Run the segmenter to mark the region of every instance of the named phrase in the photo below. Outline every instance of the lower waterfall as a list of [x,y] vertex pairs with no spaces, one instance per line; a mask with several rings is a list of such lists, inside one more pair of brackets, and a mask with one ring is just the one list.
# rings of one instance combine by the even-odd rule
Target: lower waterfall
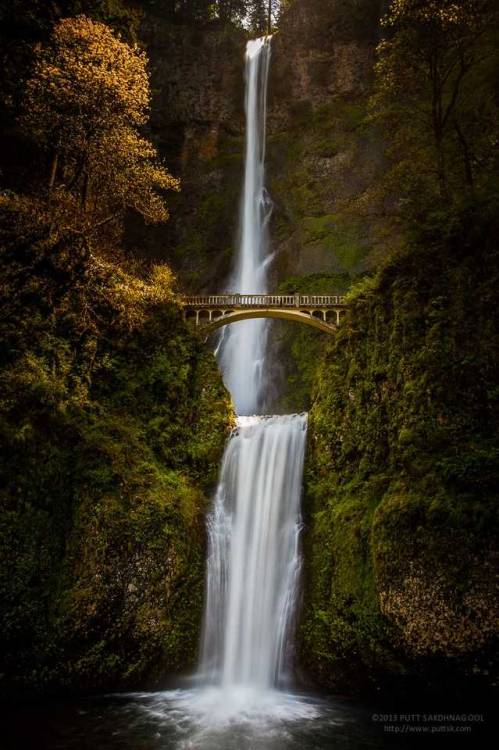
[[[244,733],[250,732],[251,742],[265,742],[254,747],[266,748],[272,728],[295,725],[302,726],[321,715],[321,707],[306,696],[290,692],[293,630],[301,566],[299,539],[301,520],[300,505],[307,425],[307,414],[240,417],[225,449],[218,485],[207,521],[208,541],[205,606],[199,667],[193,689],[164,692],[147,708],[154,717],[174,716],[180,732],[187,730],[188,741],[178,747],[208,750],[250,748]],[[228,732],[237,732],[232,745]]]
[[226,448],[213,509],[208,520],[209,545],[207,571],[206,600],[200,671],[207,683],[228,688],[242,685],[262,689],[274,687],[285,682],[289,655],[290,633],[294,615],[300,564],[298,541],[300,522],[300,501],[307,421],[306,414],[271,417],[240,417],[235,431]]

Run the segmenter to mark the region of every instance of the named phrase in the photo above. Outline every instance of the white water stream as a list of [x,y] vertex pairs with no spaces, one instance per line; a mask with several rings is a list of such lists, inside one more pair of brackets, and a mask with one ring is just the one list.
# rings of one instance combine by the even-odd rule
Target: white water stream
[[[285,694],[277,692],[288,676],[291,636],[297,596],[300,562],[299,548],[300,502],[307,422],[305,414],[282,416],[239,416],[235,431],[226,448],[213,508],[208,520],[209,549],[206,582],[206,598],[200,669],[200,681],[211,687],[209,717],[282,710]],[[269,260],[268,225],[272,204],[265,188],[265,137],[267,86],[271,49],[271,37],[265,37],[248,42],[246,54],[246,160],[240,219],[240,240],[232,283],[233,290],[246,293],[266,291]],[[254,414],[262,405],[268,384],[264,376],[267,330],[266,320],[252,320],[227,326],[217,352],[226,383],[233,396],[238,414]],[[285,714],[294,702],[288,694]]]
[[292,415],[280,417],[239,417],[236,433],[229,441],[224,457],[214,508],[209,519],[209,554],[207,576],[207,591],[202,653],[202,672],[211,684],[219,684],[225,688],[244,685],[259,689],[268,689],[282,683],[286,677],[290,629],[293,621],[300,564],[298,545],[301,488],[306,432],[306,415]]
[[[245,101],[246,123],[245,168],[240,210],[239,244],[234,271],[228,283],[231,292],[248,293],[262,293],[268,291],[267,278],[269,262],[268,249],[268,224],[272,210],[272,203],[265,187],[265,145],[268,77],[271,53],[271,36],[248,41],[246,52],[246,65],[245,69],[246,89]],[[250,415],[261,411],[268,385],[265,375],[265,359],[268,325],[265,319],[243,321],[224,328],[217,353],[227,388],[231,392],[238,414]]]

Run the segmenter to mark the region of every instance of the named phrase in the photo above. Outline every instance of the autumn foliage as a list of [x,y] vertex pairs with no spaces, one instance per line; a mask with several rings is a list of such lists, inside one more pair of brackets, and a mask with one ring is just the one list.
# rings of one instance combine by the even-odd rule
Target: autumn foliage
[[109,27],[83,16],[61,20],[55,28],[48,44],[37,52],[32,78],[27,82],[24,111],[21,118],[23,128],[46,153],[49,166],[46,182],[50,196],[50,203],[58,222],[73,224],[75,230],[91,236],[107,225],[119,230],[125,212],[130,209],[140,213],[148,223],[165,221],[169,216],[162,191],[179,188],[179,184],[160,161],[155,148],[139,131],[148,121],[150,98],[150,87],[145,53],[119,39]]

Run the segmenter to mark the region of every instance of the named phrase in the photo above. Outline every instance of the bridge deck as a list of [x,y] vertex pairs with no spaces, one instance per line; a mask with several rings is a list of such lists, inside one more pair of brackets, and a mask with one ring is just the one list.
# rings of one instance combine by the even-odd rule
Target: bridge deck
[[338,295],[301,295],[297,294],[285,295],[259,294],[224,294],[220,295],[198,296],[185,297],[183,306],[193,308],[217,308],[222,309],[228,307],[232,308],[263,307],[297,308],[301,307],[310,308],[333,308],[345,306],[345,297]]

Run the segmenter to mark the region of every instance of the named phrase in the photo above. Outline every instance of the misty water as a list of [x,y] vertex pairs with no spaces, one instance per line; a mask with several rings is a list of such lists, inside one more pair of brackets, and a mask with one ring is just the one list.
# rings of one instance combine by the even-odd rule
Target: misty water
[[[220,721],[220,716],[207,722],[195,690],[179,689],[160,692],[96,697],[71,701],[54,702],[9,712],[8,719],[3,722],[1,747],[7,750],[327,750],[353,750],[387,747],[396,749],[408,746],[408,739],[401,743],[396,737],[384,734],[382,724],[372,720],[373,711],[343,698],[315,698],[280,693],[273,713],[268,704],[266,712],[242,712],[237,720]],[[193,705],[202,710],[198,714],[192,712]],[[418,736],[419,748],[424,740]]]

